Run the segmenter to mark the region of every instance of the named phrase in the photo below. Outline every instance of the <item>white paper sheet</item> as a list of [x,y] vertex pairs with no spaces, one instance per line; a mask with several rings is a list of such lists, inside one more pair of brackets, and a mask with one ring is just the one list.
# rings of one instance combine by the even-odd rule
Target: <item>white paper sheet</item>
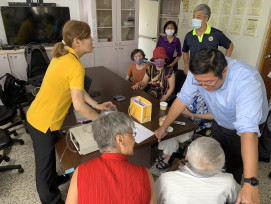
[[140,124],[136,122],[135,123],[135,127],[137,128],[136,132],[137,132],[135,139],[135,140],[137,144],[145,140],[154,135],[154,132],[146,128]]

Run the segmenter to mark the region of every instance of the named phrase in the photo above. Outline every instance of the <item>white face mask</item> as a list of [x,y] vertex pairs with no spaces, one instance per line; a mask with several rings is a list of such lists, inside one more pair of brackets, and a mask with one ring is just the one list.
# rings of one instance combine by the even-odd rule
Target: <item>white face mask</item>
[[192,19],[192,25],[195,29],[199,29],[201,27],[202,21],[203,20],[196,19]]
[[169,36],[172,36],[174,34],[175,30],[171,29],[166,29],[165,33]]

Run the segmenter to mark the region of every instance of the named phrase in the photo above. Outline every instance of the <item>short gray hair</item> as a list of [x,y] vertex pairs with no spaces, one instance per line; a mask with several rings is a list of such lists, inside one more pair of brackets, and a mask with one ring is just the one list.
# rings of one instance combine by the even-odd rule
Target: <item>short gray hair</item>
[[116,140],[115,142],[116,135],[121,134],[123,135],[128,133],[127,132],[129,127],[134,127],[134,123],[132,119],[126,114],[121,112],[116,111],[112,111],[101,116],[92,123],[92,130],[94,139],[96,142],[99,148],[101,153],[107,152],[111,149],[116,147]]
[[189,147],[187,153],[188,160],[188,164],[191,170],[196,173],[203,176],[211,176],[216,174],[217,173],[221,172],[222,169],[225,163],[225,155],[223,150],[220,145],[215,139],[208,137],[200,137],[192,142]]
[[193,13],[197,11],[202,11],[205,17],[208,17],[208,21],[210,19],[211,15],[211,11],[210,7],[206,4],[201,4],[197,6],[196,7],[193,12]]

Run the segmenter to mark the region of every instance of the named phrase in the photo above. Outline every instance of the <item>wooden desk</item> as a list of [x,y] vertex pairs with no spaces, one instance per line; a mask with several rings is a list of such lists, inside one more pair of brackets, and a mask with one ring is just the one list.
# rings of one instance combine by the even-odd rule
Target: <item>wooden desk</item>
[[[145,92],[141,90],[136,91],[131,89],[131,83],[130,83],[114,73],[107,69],[103,67],[94,67],[92,68],[86,68],[86,74],[92,79],[92,83],[90,91],[99,91],[102,95],[94,99],[99,102],[103,102],[111,100],[117,107],[118,110],[125,113],[128,113],[128,108],[130,104],[130,98],[134,96],[141,96],[147,99],[152,102],[152,121],[142,124],[147,128],[153,131],[159,127],[159,117],[167,113],[160,111],[160,102],[156,99],[149,95]],[[62,156],[61,163],[62,167],[64,171],[75,168],[82,163],[86,162],[101,155],[99,151],[94,152],[83,156],[73,152],[66,148],[66,142],[65,135],[60,135],[56,144],[56,150],[60,159]],[[150,162],[151,144],[156,143],[157,139],[154,135],[146,140],[139,144],[135,144],[135,152],[134,156],[129,158],[132,163],[143,166],[149,168],[150,166]],[[184,117],[180,116],[177,120],[186,122],[186,126],[175,125],[171,125],[174,129],[172,133],[168,134],[165,140],[191,131],[197,130],[198,126],[189,120]],[[68,113],[64,122],[63,126],[72,126],[76,124],[76,120],[73,111],[70,109],[69,113]],[[113,95],[123,95],[126,97],[126,101],[118,102],[113,99]],[[71,142],[69,142],[69,146],[75,150],[75,148]],[[64,150],[66,152],[63,154]]]

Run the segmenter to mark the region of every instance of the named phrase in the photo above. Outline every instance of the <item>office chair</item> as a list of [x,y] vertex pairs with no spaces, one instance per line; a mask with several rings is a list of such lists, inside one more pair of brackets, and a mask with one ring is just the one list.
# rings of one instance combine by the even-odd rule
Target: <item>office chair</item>
[[[11,125],[3,129],[0,129],[0,150],[3,150],[9,147],[15,143],[13,142],[19,142],[22,146],[24,143],[24,141],[20,139],[13,139],[9,136],[12,134],[17,135],[17,132],[14,130],[10,131],[9,129],[15,126],[14,125],[14,124]],[[24,170],[21,165],[7,165],[5,166],[0,166],[0,172],[7,171],[15,169],[18,169],[19,174],[24,172]],[[1,155],[0,156],[0,164],[3,160],[7,162],[11,159],[5,154]],[[18,125],[18,124],[19,123],[15,124]]]
[[[14,142],[19,142],[22,146],[25,142],[21,139],[13,139],[9,136],[13,135],[17,136],[18,134],[16,130],[10,130],[10,129],[19,125],[24,124],[22,120],[14,122],[13,124],[13,121],[17,114],[17,107],[6,107],[5,104],[7,104],[7,99],[6,101],[5,95],[2,89],[2,87],[0,84],[0,97],[4,105],[0,105],[0,126],[2,126],[12,122],[8,127],[4,128],[0,128],[0,150],[3,150],[12,145],[13,145]],[[0,168],[0,172],[14,169],[18,169],[18,172],[21,173],[24,171],[21,165],[10,165],[6,166],[1,166]],[[3,160],[8,161],[11,159],[9,157],[4,154],[5,155],[0,156],[0,164]]]
[[171,97],[167,100],[168,104],[168,106],[171,106],[174,101],[175,100],[177,95],[180,91],[186,79],[186,76],[184,72],[182,71],[184,70],[178,70],[174,73],[175,75],[175,86],[174,91],[172,97]]
[[1,84],[0,86],[0,100],[2,101],[3,105],[0,105],[0,126],[3,125],[7,124],[9,122],[13,122],[13,120],[17,114],[17,110],[19,111],[20,115],[21,121],[17,123],[13,127],[18,125],[20,124],[24,124],[24,126],[27,133],[26,122],[26,115],[23,109],[31,104],[31,101],[20,103],[14,105],[9,101],[7,96],[5,92],[3,90]]

